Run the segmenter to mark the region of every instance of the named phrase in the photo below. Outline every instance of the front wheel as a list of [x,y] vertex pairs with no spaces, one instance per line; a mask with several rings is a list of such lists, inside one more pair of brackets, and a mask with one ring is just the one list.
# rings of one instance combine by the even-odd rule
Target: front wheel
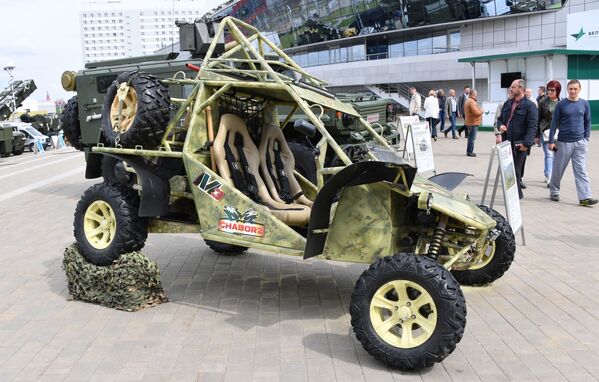
[[421,370],[443,360],[453,351],[463,335],[466,323],[466,307],[465,300],[459,285],[452,275],[436,262],[429,258],[412,254],[397,254],[391,257],[384,257],[373,263],[359,278],[351,298],[350,311],[352,325],[357,338],[365,349],[378,360],[402,370]]
[[133,193],[103,183],[99,183],[92,186],[86,190],[77,205],[74,216],[74,235],[83,256],[92,264],[102,266],[111,264],[123,254],[141,249],[144,245],[148,233],[147,226],[147,220],[138,216],[138,209],[137,196]]
[[513,261],[516,247],[515,236],[508,222],[500,213],[489,207],[482,205],[477,206],[497,222],[496,229],[501,232],[495,241],[488,244],[484,254],[478,262],[470,264],[466,269],[453,269],[452,273],[458,282],[463,285],[482,285],[490,283],[500,278],[509,268]]

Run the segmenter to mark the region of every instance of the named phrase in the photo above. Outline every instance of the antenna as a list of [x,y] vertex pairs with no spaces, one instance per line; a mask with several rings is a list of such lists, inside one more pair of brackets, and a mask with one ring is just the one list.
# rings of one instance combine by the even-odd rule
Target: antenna
[[171,53],[174,53],[174,36],[175,30],[174,32],[175,18],[175,0],[172,0],[172,11],[171,15],[172,19],[171,32]]

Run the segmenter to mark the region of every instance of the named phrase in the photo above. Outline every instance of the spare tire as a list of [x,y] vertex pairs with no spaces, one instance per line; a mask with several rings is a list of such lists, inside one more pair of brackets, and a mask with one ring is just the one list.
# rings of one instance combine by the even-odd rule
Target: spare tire
[[60,119],[65,138],[70,145],[78,150],[83,150],[84,148],[81,139],[81,130],[78,112],[78,97],[75,96],[69,99],[61,115]]
[[[104,102],[102,114],[102,129],[105,137],[110,144],[133,148],[140,145],[147,149],[154,149],[158,147],[162,139],[169,121],[170,107],[170,98],[168,88],[161,80],[153,76],[138,72],[126,72],[119,75],[116,80],[108,89]],[[121,88],[122,101],[117,95]]]

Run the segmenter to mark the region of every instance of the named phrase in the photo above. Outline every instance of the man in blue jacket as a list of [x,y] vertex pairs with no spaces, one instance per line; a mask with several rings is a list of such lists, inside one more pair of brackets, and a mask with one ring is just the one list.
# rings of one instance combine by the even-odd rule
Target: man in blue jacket
[[[598,200],[592,197],[592,193],[590,181],[586,171],[586,156],[591,127],[591,116],[589,104],[586,100],[580,98],[581,85],[578,80],[570,80],[567,85],[568,97],[558,102],[553,113],[550,131],[548,149],[555,151],[550,185],[550,200],[559,202],[560,182],[569,161],[572,160],[572,165],[579,202],[580,206],[590,206],[597,204]],[[559,129],[557,140],[557,145],[554,139],[555,129]]]
[[497,119],[496,127],[501,134],[502,140],[506,140],[511,142],[514,164],[520,200],[523,198],[521,177],[523,173],[526,156],[533,145],[536,134],[538,119],[538,112],[534,103],[525,97],[525,93],[526,85],[524,80],[520,79],[513,81],[510,87],[510,97],[503,105],[500,116]]

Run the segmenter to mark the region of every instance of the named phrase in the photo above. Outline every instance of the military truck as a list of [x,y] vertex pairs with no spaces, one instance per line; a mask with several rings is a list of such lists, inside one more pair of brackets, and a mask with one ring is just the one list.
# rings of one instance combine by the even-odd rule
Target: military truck
[[13,125],[9,123],[0,123],[0,157],[4,158],[10,156],[11,154],[16,155],[20,155],[24,152],[25,146],[26,137],[22,132],[14,131]]
[[[36,86],[33,80],[16,80],[0,93],[0,121],[4,121],[8,119],[29,95],[30,95],[36,90]],[[21,132],[13,131],[13,126],[9,123],[3,123],[0,127],[0,157],[7,157],[11,155],[18,155],[23,154],[26,136]]]
[[[196,74],[219,23],[196,22],[196,23],[177,23],[179,29],[181,53],[172,53],[104,61],[86,64],[84,69],[77,72],[69,71],[64,72],[61,79],[63,88],[68,91],[76,91],[77,95],[68,100],[61,117],[61,124],[65,138],[73,147],[88,153],[90,148],[100,142],[105,142],[100,122],[103,111],[104,101],[109,87],[122,72],[142,71],[161,79],[172,77],[189,78]],[[330,110],[324,110],[321,118],[329,131],[342,146],[347,155],[354,161],[364,160],[365,144],[373,139],[369,133],[361,127],[353,117],[335,113]],[[393,145],[399,143],[399,136],[396,129],[388,123],[392,117],[388,110],[393,101],[381,99],[371,94],[363,93],[345,93],[340,96],[343,101],[352,105],[369,122],[376,123],[376,127]],[[314,137],[311,142],[306,141],[305,137],[299,136],[291,128],[285,130],[286,137],[290,142],[290,148],[298,160],[297,169],[310,180],[315,181],[315,165],[313,159],[313,148],[319,136]],[[182,87],[181,93],[171,93],[174,98],[185,98],[190,94],[192,86]],[[227,50],[223,38],[216,43],[215,53],[220,54]],[[292,125],[297,119],[306,117],[298,113],[285,123]],[[335,162],[339,159],[330,152],[326,164]],[[247,63],[238,62],[234,65],[238,69],[249,68]],[[287,116],[289,109],[281,108],[281,122]],[[243,57],[237,53],[233,58],[238,60]],[[287,69],[280,67],[274,68],[280,72]],[[266,58],[271,58],[266,51]]]
[[[366,351],[385,364],[405,370],[420,370],[443,360],[454,350],[464,334],[466,322],[466,303],[459,283],[476,286],[498,280],[511,265],[515,250],[515,237],[506,220],[492,209],[472,203],[467,196],[452,193],[439,177],[435,183],[419,176],[415,168],[403,160],[385,138],[350,105],[340,101],[326,89],[324,82],[306,72],[254,27],[227,16],[216,33],[222,37],[226,30],[233,35],[235,45],[220,56],[212,55],[217,42],[211,44],[196,78],[174,77],[162,80],[152,75],[133,71],[121,74],[107,89],[101,120],[105,142],[90,147],[85,177],[94,178],[102,176],[100,162],[90,157],[109,157],[133,167],[134,182],[100,182],[86,189],[74,211],[74,233],[81,255],[96,266],[109,266],[123,254],[143,247],[149,233],[194,233],[219,254],[240,254],[251,248],[295,256],[371,264],[358,279],[349,302],[350,321],[357,338]],[[352,116],[373,138],[366,160],[353,163],[319,118],[325,109]],[[295,121],[292,128],[307,137],[322,136],[316,145],[317,181],[313,183],[294,170],[295,160],[283,132],[296,111],[307,117]],[[326,166],[324,159],[331,150],[339,157],[339,165]],[[172,96],[186,86],[193,87],[186,99]],[[280,59],[268,61],[263,52],[269,46]],[[282,124],[278,107],[292,107]],[[243,51],[245,58],[238,61],[230,56]]]

